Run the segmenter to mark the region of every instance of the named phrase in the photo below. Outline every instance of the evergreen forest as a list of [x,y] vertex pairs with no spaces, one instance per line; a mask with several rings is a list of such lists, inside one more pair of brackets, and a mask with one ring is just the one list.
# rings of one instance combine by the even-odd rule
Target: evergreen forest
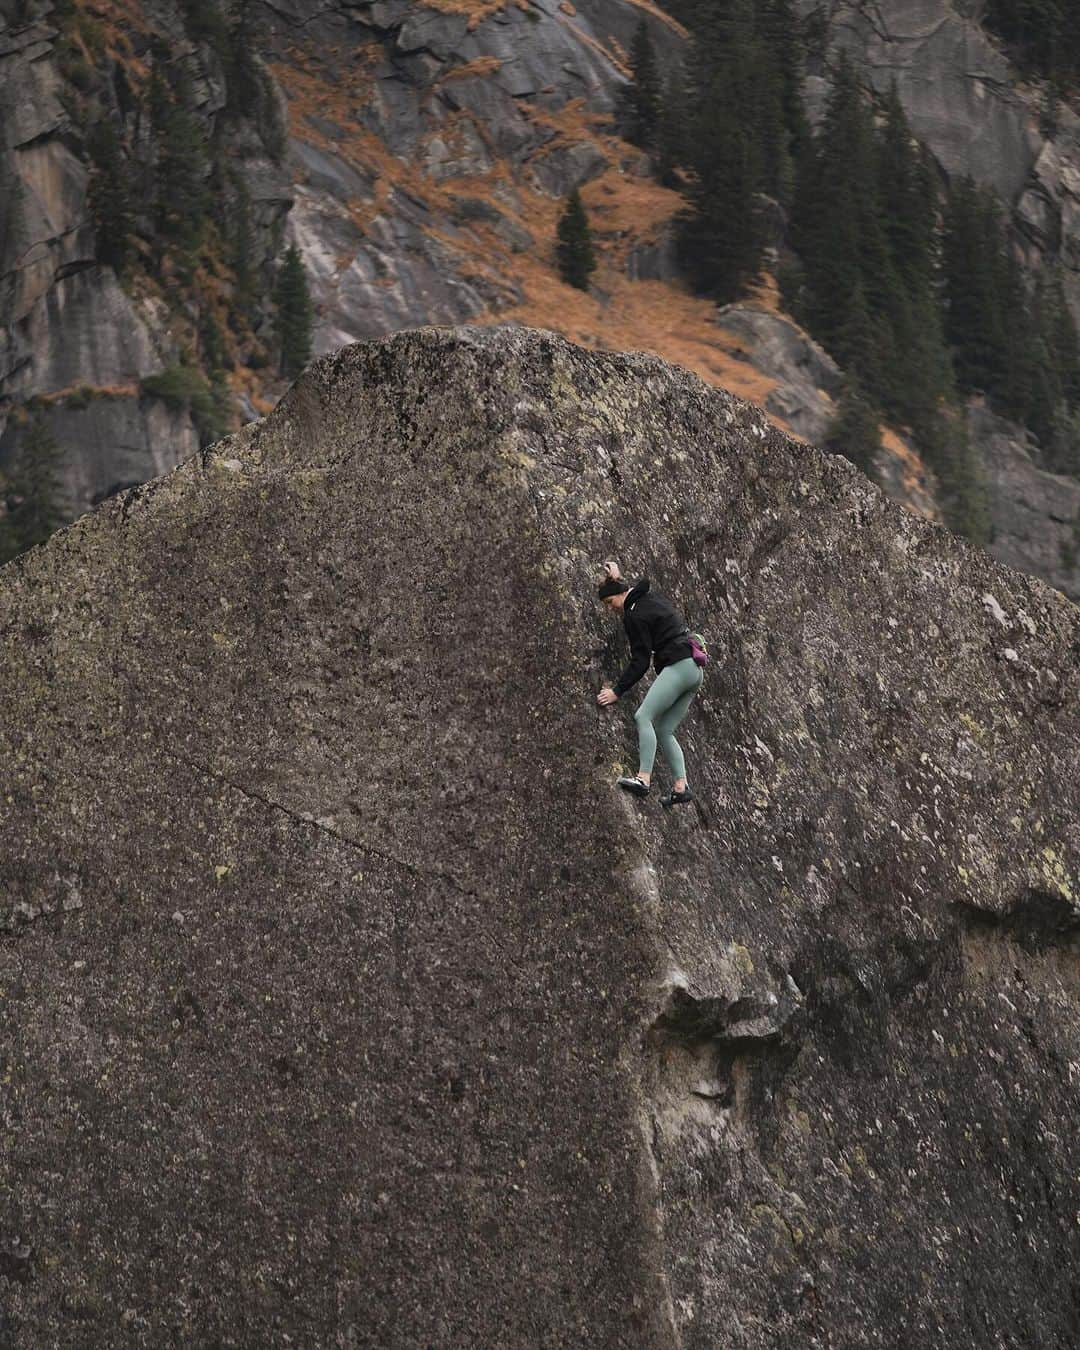
[[[895,89],[874,93],[845,55],[827,57],[830,90],[820,124],[811,131],[801,95],[805,65],[826,61],[813,20],[801,22],[791,0],[673,0],[669,7],[692,32],[691,55],[682,69],[663,80],[643,22],[631,52],[634,76],[623,110],[624,133],[649,153],[658,179],[681,190],[688,204],[676,221],[680,263],[697,292],[725,304],[746,293],[768,270],[777,276],[786,308],[837,361],[849,381],[828,441],[864,467],[871,468],[881,420],[908,432],[940,480],[951,525],[980,543],[987,540],[988,522],[978,450],[967,441],[963,404],[968,395],[981,394],[996,412],[1026,426],[1038,440],[1045,468],[1080,477],[1080,347],[1059,274],[1050,266],[1031,279],[1016,259],[1003,203],[969,180],[949,183],[928,151],[914,138]],[[999,13],[1021,12],[1021,6],[997,5]]]
[[1080,77],[1080,17],[1075,0],[987,0],[981,19],[983,25],[1002,39],[1011,58],[1020,68],[1048,79],[1061,90],[1075,86]]

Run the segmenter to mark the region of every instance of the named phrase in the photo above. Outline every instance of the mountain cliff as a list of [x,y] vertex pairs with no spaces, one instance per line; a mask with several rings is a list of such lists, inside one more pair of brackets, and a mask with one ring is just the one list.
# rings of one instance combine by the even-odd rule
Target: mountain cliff
[[[5,1345],[123,1345],[868,1347],[905,1344],[1074,1346],[1080,1309],[1062,1273],[1077,1267],[1078,859],[1078,611],[1061,596],[892,503],[847,463],[785,437],[756,409],[653,357],[590,353],[548,332],[428,328],[350,347],[317,362],[267,419],[110,500],[0,571],[0,875],[3,879],[0,1320]],[[623,706],[599,710],[594,694],[624,659],[624,644],[594,597],[599,561],[613,555],[672,596],[716,653],[683,737],[698,804],[681,815],[618,796],[612,776],[633,758],[633,725]]]
[[[687,30],[649,0],[524,0],[520,2],[385,0],[315,6],[300,2],[217,6],[216,0],[149,0],[112,5],[93,0],[2,0],[0,185],[13,185],[0,242],[0,468],[16,454],[34,417],[43,419],[61,448],[64,499],[70,514],[183,459],[229,426],[267,411],[286,387],[276,364],[271,296],[275,261],[287,241],[301,248],[316,304],[315,351],[420,323],[492,322],[543,325],[597,348],[648,348],[765,407],[780,428],[819,440],[831,423],[842,376],[782,312],[770,287],[725,313],[689,293],[678,273],[671,225],[684,197],[656,182],[645,154],[621,138],[617,111],[636,25],[644,19],[662,72],[674,72],[687,53]],[[948,176],[968,174],[1002,192],[1027,261],[1058,260],[1076,304],[1078,119],[1065,102],[1048,115],[1044,88],[1019,81],[994,38],[949,0],[920,3],[801,5],[811,42],[805,93],[812,117],[821,112],[830,57],[843,47],[881,92],[895,79],[910,123]],[[989,546],[1001,557],[1079,596],[1076,481],[1047,474],[1025,432],[998,419],[985,452],[994,532]],[[157,135],[149,108],[153,69],[165,70],[197,134],[214,217],[193,273],[161,266],[152,169]],[[118,280],[91,187],[103,174],[92,131],[104,120],[119,130],[124,170],[143,199],[143,244]],[[562,196],[580,186],[597,236],[600,266],[590,295],[559,282],[552,252]],[[937,517],[936,485],[901,430],[887,432],[877,474],[913,510]]]

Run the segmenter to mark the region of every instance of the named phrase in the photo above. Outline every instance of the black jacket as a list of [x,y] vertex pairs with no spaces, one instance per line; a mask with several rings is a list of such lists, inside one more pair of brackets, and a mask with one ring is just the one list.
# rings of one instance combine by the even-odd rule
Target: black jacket
[[691,656],[692,652],[685,622],[668,599],[659,592],[650,592],[649,578],[641,578],[627,594],[623,609],[623,623],[631,646],[631,659],[613,689],[620,698],[648,671],[651,656],[657,674],[667,666]]

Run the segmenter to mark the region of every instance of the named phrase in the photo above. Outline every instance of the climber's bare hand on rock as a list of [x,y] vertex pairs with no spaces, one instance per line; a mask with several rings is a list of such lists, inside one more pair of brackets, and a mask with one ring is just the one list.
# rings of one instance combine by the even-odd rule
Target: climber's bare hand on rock
[[604,687],[597,696],[597,702],[602,706],[606,706],[612,704],[617,701],[618,697],[610,687]]

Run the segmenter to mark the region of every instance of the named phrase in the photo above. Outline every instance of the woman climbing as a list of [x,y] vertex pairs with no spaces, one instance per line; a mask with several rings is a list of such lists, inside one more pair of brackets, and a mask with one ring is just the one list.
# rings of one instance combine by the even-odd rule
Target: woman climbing
[[617,785],[638,796],[648,795],[658,739],[675,778],[671,792],[660,799],[664,808],[693,800],[693,794],[687,783],[684,756],[673,734],[703,680],[703,668],[696,662],[686,624],[669,600],[658,592],[650,592],[649,578],[642,578],[632,588],[621,577],[616,562],[606,562],[604,578],[597,591],[605,607],[621,613],[631,649],[631,659],[614,687],[603,687],[596,700],[603,707],[614,703],[646,673],[652,657],[657,676],[635,714],[639,740],[639,770],[636,776],[620,776]]

